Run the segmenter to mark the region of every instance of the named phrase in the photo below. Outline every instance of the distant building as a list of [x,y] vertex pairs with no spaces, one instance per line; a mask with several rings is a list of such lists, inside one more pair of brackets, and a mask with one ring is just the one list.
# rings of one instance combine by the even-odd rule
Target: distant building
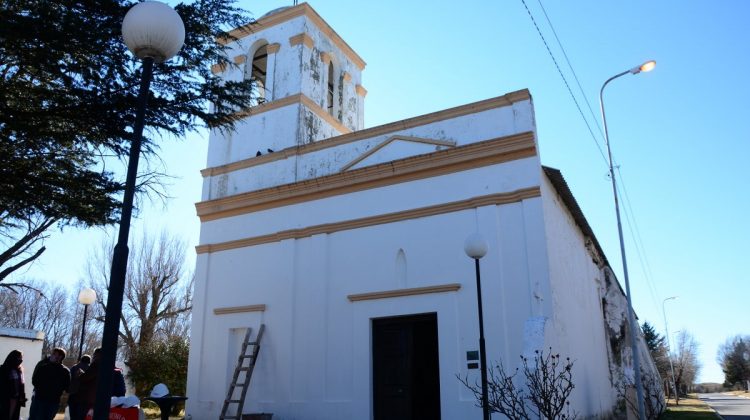
[[[372,128],[363,129],[365,91],[361,74],[366,64],[308,4],[269,12],[248,32],[236,32],[229,57],[239,66],[213,69],[228,81],[255,76],[262,88],[262,102],[245,112],[235,133],[211,133],[202,200],[196,207],[202,223],[196,273],[188,380],[187,413],[195,419],[218,418],[246,328],[267,327],[243,413],[274,412],[274,419],[347,419],[424,418],[480,418],[474,395],[459,383],[456,375],[479,381],[474,354],[479,348],[474,264],[462,250],[465,238],[480,231],[489,242],[489,252],[481,261],[488,361],[502,360],[507,368],[514,369],[522,356],[550,348],[575,360],[573,406],[582,416],[611,415],[619,403],[617,388],[624,375],[632,375],[624,296],[599,245],[559,171],[540,165],[532,99],[526,90]],[[656,373],[641,339],[645,372]]]
[[21,408],[20,418],[28,418],[33,387],[31,384],[31,375],[37,362],[42,359],[42,351],[44,339],[44,333],[36,330],[0,327],[0,363],[3,363],[11,351],[18,350],[23,353],[24,361],[23,365],[24,369],[25,383],[25,393],[28,400],[25,407]]

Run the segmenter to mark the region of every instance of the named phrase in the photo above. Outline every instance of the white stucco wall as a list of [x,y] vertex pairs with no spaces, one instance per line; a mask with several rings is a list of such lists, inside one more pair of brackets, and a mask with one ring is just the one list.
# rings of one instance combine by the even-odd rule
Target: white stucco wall
[[[278,52],[269,55],[269,61],[273,62],[273,71],[267,75],[267,87],[273,99],[278,99],[302,92],[323,107],[325,98],[325,77],[320,53],[325,52],[332,56],[337,79],[344,71],[352,77],[347,87],[352,87],[362,83],[361,70],[332,40],[321,28],[303,14],[277,24],[266,25],[261,17],[259,24],[249,28],[252,32],[228,44],[227,57],[232,58],[245,55],[249,64],[252,55],[259,46],[265,44],[279,44],[280,48]],[[222,73],[222,77],[228,80],[241,80],[245,72],[245,64],[237,67],[229,67]],[[291,45],[290,38],[302,33],[307,34],[313,41],[313,48],[301,44]],[[351,125],[351,129],[362,128]]]
[[[195,305],[206,309],[201,315],[194,315],[193,342],[191,352],[190,411],[196,419],[216,413],[224,394],[234,360],[228,347],[235,340],[232,328],[265,323],[267,328],[263,346],[246,405],[246,412],[273,412],[279,418],[369,418],[371,411],[371,358],[370,322],[371,318],[437,311],[441,380],[441,410],[444,418],[464,418],[468,415],[478,415],[472,396],[456,381],[455,374],[469,375],[470,380],[478,379],[478,371],[466,371],[465,351],[477,349],[476,297],[472,262],[463,253],[462,244],[468,233],[480,228],[495,235],[488,238],[492,251],[482,260],[487,346],[491,359],[512,357],[522,351],[524,321],[532,315],[535,302],[529,285],[535,283],[526,262],[534,258],[517,259],[517,254],[538,254],[538,250],[526,249],[524,237],[501,232],[503,227],[522,225],[526,210],[536,199],[521,203],[483,208],[296,240],[291,240],[200,256]],[[463,288],[455,292],[350,303],[345,297],[349,294],[433,285],[459,282]],[[268,309],[262,313],[213,315],[212,307],[265,303]],[[399,275],[398,251],[405,255],[405,275]],[[194,348],[199,343],[211,348],[202,354]]]
[[594,261],[586,246],[586,240],[567,208],[547,178],[543,177],[542,187],[545,227],[549,252],[550,274],[554,310],[551,322],[553,327],[550,331],[549,344],[555,352],[574,361],[574,380],[577,386],[572,396],[574,406],[583,416],[599,413],[608,413],[617,402],[610,373],[608,354],[608,338],[605,333],[605,322],[601,300],[605,293],[603,273]]
[[[264,235],[285,230],[338,222],[423,207],[485,195],[491,187],[496,192],[508,192],[535,186],[537,177],[531,169],[535,159],[529,158],[511,162],[499,167],[482,167],[466,171],[460,174],[452,174],[383,187],[370,189],[291,205],[253,212],[253,213],[203,222],[200,239],[201,244],[209,244]],[[504,184],[501,190],[497,184]]]
[[[302,154],[292,153],[287,158],[222,174],[204,178],[204,201],[337,173],[345,165],[394,136],[406,136],[454,142],[459,146],[525,132],[534,131],[531,100],[523,100],[510,105],[404,129],[394,125],[392,130],[383,130],[377,127],[366,130],[357,135],[356,141],[339,144],[339,138],[333,137],[322,141],[337,145]],[[249,156],[255,156],[259,144],[270,143],[291,136],[294,124],[272,123],[275,119],[294,122],[297,116],[292,109],[300,107],[290,106],[251,117],[239,124],[237,133],[223,136],[212,136],[209,154],[209,165],[242,160]],[[405,141],[391,143],[385,148],[354,167],[360,167],[431,152],[441,148]],[[278,153],[284,153],[277,147],[270,147]],[[373,136],[366,136],[367,132],[375,132]]]
[[[465,351],[479,349],[473,262],[463,254],[463,240],[477,228],[489,236],[491,251],[482,261],[487,345],[490,360],[515,358],[523,351],[526,319],[549,314],[541,295],[549,293],[540,198],[533,198],[514,203],[480,208],[200,255],[197,264],[187,410],[195,419],[218,413],[231,375],[242,327],[267,325],[263,349],[244,411],[249,412],[273,412],[280,418],[368,418],[371,412],[371,318],[436,311],[438,317],[442,412],[444,418],[458,418],[477,412],[472,395],[458,383],[455,374],[469,375],[470,380],[478,379],[478,371],[466,369]],[[217,243],[443,204],[496,193],[511,192],[540,185],[537,156],[442,175],[204,222],[201,231],[201,244]],[[515,133],[516,128],[533,128],[530,123],[517,125],[512,105],[487,112],[482,119],[474,115],[440,121],[408,131],[409,136],[441,135],[445,139],[451,132],[458,146]],[[323,167],[327,157],[340,161],[305,177],[327,175],[357,156],[353,151],[364,151],[389,137],[390,133],[323,150],[320,156],[301,156]],[[362,302],[348,302],[347,294],[436,285],[460,282],[460,291]],[[266,312],[224,315],[213,315],[215,307],[267,304]],[[432,152],[434,148],[392,146],[398,149],[390,157]],[[294,181],[279,165],[281,161],[264,173],[277,175],[277,183]],[[384,160],[376,153],[370,161],[374,165]],[[259,174],[263,166],[253,167]]]
[[[552,293],[554,305],[553,314],[548,331],[548,341],[553,350],[575,361],[574,374],[576,385],[580,382],[585,383],[584,387],[577,386],[573,398],[576,409],[585,415],[610,413],[616,411],[618,402],[625,387],[623,380],[633,385],[633,363],[629,329],[627,325],[627,299],[616,278],[590,239],[585,236],[550,180],[545,176],[542,183],[545,227],[549,252]],[[650,380],[647,376],[653,377],[658,388],[660,382],[658,373],[648,351],[640,327],[636,333],[644,382]]]
[[[477,380],[478,371],[466,369],[465,351],[477,350],[476,296],[472,263],[462,252],[463,239],[477,229],[487,236],[491,251],[481,260],[488,361],[502,360],[508,369],[514,368],[519,355],[549,348],[576,360],[574,406],[581,415],[608,413],[615,401],[601,298],[604,292],[616,304],[623,297],[602,286],[603,276],[587,251],[584,237],[542,172],[538,155],[376,188],[373,188],[202,222],[201,244],[215,244],[415,209],[533,187],[541,187],[541,196],[507,204],[488,206],[221,251],[198,255],[188,390],[188,413],[197,418],[216,415],[225,396],[244,327],[266,325],[264,344],[244,412],[272,412],[279,418],[368,418],[372,411],[371,334],[370,323],[373,318],[428,312],[437,312],[440,362],[441,411],[444,418],[462,418],[479,414],[472,397],[456,380],[456,373]],[[501,110],[478,119],[477,114],[416,126],[408,135],[452,132],[466,118],[476,117],[475,131],[467,130],[451,139],[460,147],[471,144],[473,140],[515,133],[511,127],[486,127],[486,120],[498,121]],[[350,303],[346,296],[350,294],[446,284],[461,283],[460,291]],[[336,166],[351,161],[351,155],[337,158],[347,151],[381,143],[365,136],[355,141],[317,151],[320,172],[309,174],[309,179],[336,172]],[[288,159],[248,168],[258,174],[268,165],[261,179],[294,182],[293,171],[280,169]],[[265,304],[266,311],[215,316],[213,308]],[[388,157],[432,151],[421,147],[398,147]],[[525,127],[514,119],[502,120],[512,127]],[[377,152],[368,163],[379,164],[383,158]]]
[[28,400],[26,406],[21,408],[20,416],[23,418],[28,418],[31,401],[33,387],[31,383],[31,375],[37,362],[42,359],[42,350],[44,338],[44,333],[40,331],[2,327],[0,330],[0,362],[1,364],[12,350],[18,350],[23,353],[24,361],[23,363],[25,380],[25,393]]
[[[230,81],[242,80],[246,76],[254,54],[259,47],[266,44],[279,44],[279,50],[268,54],[265,99],[267,104],[301,94],[310,99],[322,109],[326,111],[327,68],[320,54],[326,53],[334,64],[335,94],[334,118],[350,131],[362,129],[364,100],[355,93],[355,86],[362,83],[361,69],[336,44],[328,33],[306,15],[301,15],[273,25],[262,17],[257,25],[251,28],[252,32],[228,44],[227,56],[231,63],[237,58],[246,60],[235,66],[229,66],[220,73],[223,79]],[[250,116],[237,125],[236,132],[228,134],[213,130],[210,136],[207,166],[211,167],[253,157],[260,151],[265,155],[267,149],[279,150],[343,134],[341,130],[308,110],[305,106],[296,103],[282,108]],[[304,34],[312,40],[312,47],[301,43],[292,46],[290,37]],[[344,80],[345,73],[349,76]]]
[[[267,154],[267,149],[278,150],[291,146],[288,139],[296,139],[298,124],[282,124],[281,121],[295,121],[299,120],[300,104],[291,104],[284,107],[276,109],[242,120],[237,123],[235,131],[221,132],[215,129],[210,133],[207,163],[209,167],[217,166],[255,156],[257,151]],[[218,178],[215,183],[221,183]]]

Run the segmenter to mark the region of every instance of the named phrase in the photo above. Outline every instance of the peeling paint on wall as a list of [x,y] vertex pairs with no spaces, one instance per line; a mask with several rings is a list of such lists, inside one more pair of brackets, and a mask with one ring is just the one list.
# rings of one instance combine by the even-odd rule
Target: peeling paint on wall
[[316,48],[314,48],[310,56],[309,65],[310,78],[319,84],[321,80],[320,65],[321,62],[319,58],[322,52]]
[[523,343],[523,356],[529,359],[534,359],[535,351],[540,350],[545,350],[545,329],[547,324],[548,318],[544,316],[540,316],[538,317],[532,317],[527,319],[524,324]]
[[347,111],[345,125],[352,130],[356,129],[357,105],[357,101],[356,96],[351,96],[347,99],[346,108]]
[[305,108],[304,113],[304,121],[303,128],[305,132],[305,136],[303,140],[303,144],[312,143],[321,138],[320,134],[321,126],[321,122],[319,118],[311,112]]
[[229,177],[228,175],[220,175],[217,184],[216,198],[219,198],[227,196],[228,185]]

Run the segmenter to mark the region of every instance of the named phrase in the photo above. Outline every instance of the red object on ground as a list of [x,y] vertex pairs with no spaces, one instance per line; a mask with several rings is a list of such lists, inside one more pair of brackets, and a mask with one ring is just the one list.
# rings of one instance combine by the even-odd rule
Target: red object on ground
[[[117,407],[111,407],[109,415],[109,420],[139,420],[140,409],[136,407],[127,408]],[[92,420],[92,416],[91,411],[85,418],[85,420]]]

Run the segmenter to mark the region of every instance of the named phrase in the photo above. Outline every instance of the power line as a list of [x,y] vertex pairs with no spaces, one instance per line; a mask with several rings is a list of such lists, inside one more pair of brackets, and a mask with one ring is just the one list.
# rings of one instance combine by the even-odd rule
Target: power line
[[537,0],[542,11],[552,32],[574,78],[581,94],[595,124],[598,129],[601,138],[604,138],[604,134],[598,119],[593,110],[582,87],[575,71],[558,36],[550,19],[541,1],[542,0]]
[[[620,183],[626,203],[625,213],[631,235],[636,247],[637,254],[640,261],[642,270],[652,298],[658,309],[658,296],[648,260],[645,254],[645,248],[625,185],[619,166],[617,166],[617,170],[620,175]],[[610,164],[604,155],[602,147],[599,142],[581,108],[571,88],[547,42],[538,25],[525,0],[521,0],[533,24],[554,64],[578,110],[581,117],[586,125],[591,136],[606,165]],[[543,5],[541,0],[537,0],[542,11],[572,74],[574,78],[591,116],[603,139],[604,136],[602,129],[596,117],[565,50]]]
[[597,139],[576,98],[572,91],[572,90],[558,63],[536,21],[528,7],[525,0],[521,0],[536,30],[543,42],[548,53],[553,61],[556,68],[561,77],[583,120],[605,164],[608,162],[602,148]]
[[625,206],[624,208],[626,217],[628,221],[628,227],[633,241],[636,247],[637,254],[641,263],[641,269],[649,289],[656,309],[659,310],[660,300],[660,295],[656,287],[656,283],[653,281],[653,277],[650,265],[645,248],[635,216],[625,185],[624,179],[619,167],[617,167],[620,183],[622,188]]

